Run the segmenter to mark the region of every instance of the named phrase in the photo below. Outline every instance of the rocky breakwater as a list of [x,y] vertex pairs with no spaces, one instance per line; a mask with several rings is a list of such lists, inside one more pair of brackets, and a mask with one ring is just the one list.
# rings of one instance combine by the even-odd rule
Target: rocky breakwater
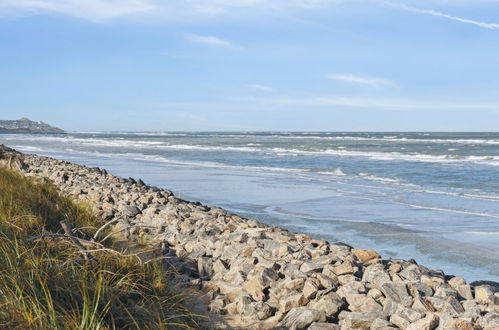
[[419,265],[413,260],[384,259],[374,251],[359,250],[342,243],[330,243],[243,218],[220,208],[207,206],[177,198],[169,191],[145,185],[142,181],[117,177],[97,168],[89,168],[67,162],[34,155],[23,155],[23,171],[28,175],[46,177],[53,181],[62,192],[80,200],[88,201],[106,221],[111,221],[129,240],[144,239],[160,242],[165,256],[177,256],[175,266],[183,280],[198,288],[202,299],[213,312],[220,314],[233,328],[266,329],[465,329],[499,329],[499,289],[496,283],[486,282],[468,284],[462,279]]

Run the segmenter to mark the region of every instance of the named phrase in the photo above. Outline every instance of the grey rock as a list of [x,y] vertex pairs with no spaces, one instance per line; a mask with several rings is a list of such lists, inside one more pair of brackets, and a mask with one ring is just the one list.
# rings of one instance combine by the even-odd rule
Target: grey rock
[[379,319],[374,320],[370,328],[370,330],[380,330],[399,329],[396,327],[390,322],[386,320],[377,318]]
[[497,312],[489,312],[479,320],[479,325],[485,330],[494,330],[499,329],[499,313]]
[[314,301],[310,302],[309,305],[311,308],[316,309],[325,313],[326,317],[336,317],[346,304],[336,293],[332,292]]
[[411,281],[420,281],[422,273],[418,265],[412,264],[403,269],[399,274],[400,276],[406,280]]
[[430,314],[426,316],[426,317],[416,321],[407,326],[406,330],[433,330],[438,327],[439,323],[439,317],[435,314]]
[[324,265],[316,263],[312,261],[307,261],[309,262],[304,262],[300,268],[300,271],[305,274],[308,274],[316,272],[322,272]]
[[348,312],[342,311],[339,316],[340,322],[342,329],[369,329],[376,319],[381,318],[379,319],[384,319],[384,317],[378,313],[366,313],[352,312]]
[[489,285],[483,285],[475,287],[475,298],[478,303],[485,304],[495,304],[495,299],[494,295],[495,291],[494,287],[493,287]]
[[380,304],[376,302],[373,298],[364,294],[347,294],[345,298],[348,303],[348,307],[350,311],[355,312],[382,312],[383,308]]
[[204,257],[199,257],[198,260],[198,271],[200,276],[205,277],[211,278],[212,277],[214,272],[213,267],[213,262],[212,258]]
[[303,329],[315,322],[321,322],[325,321],[325,316],[323,312],[314,309],[303,307],[299,307],[293,309],[285,316],[280,325],[281,326],[292,330],[299,329]]
[[308,329],[309,330],[340,330],[341,327],[339,325],[330,323],[318,322],[313,322]]
[[374,264],[369,266],[365,269],[362,280],[368,282],[375,284],[378,289],[382,287],[383,284],[391,282],[391,280],[390,276],[382,264]]
[[448,314],[452,316],[458,316],[466,311],[464,309],[463,307],[455,297],[448,297],[443,305],[441,309],[441,311]]
[[381,290],[386,297],[391,299],[396,302],[401,304],[406,307],[410,307],[412,303],[412,297],[408,294],[406,286],[404,283],[386,283],[382,285]]
[[120,206],[119,210],[122,215],[128,217],[134,217],[142,213],[140,209],[136,206],[132,205],[125,205],[121,207]]
[[296,293],[289,295],[286,297],[282,298],[279,302],[279,309],[282,313],[286,313],[291,310],[298,307],[305,306],[309,301],[302,293],[296,292]]

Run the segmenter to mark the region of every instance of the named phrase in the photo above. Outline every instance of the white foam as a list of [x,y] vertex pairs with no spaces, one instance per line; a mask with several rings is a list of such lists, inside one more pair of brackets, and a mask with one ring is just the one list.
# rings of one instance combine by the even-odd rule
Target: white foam
[[136,148],[145,148],[167,150],[192,150],[209,151],[232,152],[247,152],[252,153],[257,152],[272,153],[281,156],[288,154],[316,155],[321,156],[360,157],[364,157],[377,160],[390,161],[397,160],[406,161],[447,163],[454,162],[468,162],[494,166],[499,166],[499,156],[487,155],[481,156],[469,155],[471,156],[448,155],[434,155],[417,153],[383,152],[358,151],[339,149],[310,150],[278,148],[266,148],[254,146],[216,146],[189,144],[167,144],[169,142],[157,141],[132,140],[113,138],[106,138],[102,139],[94,138],[79,138],[71,136],[44,136],[22,135],[19,139],[30,141],[55,141],[67,144],[75,144],[84,146]]
[[478,235],[499,235],[499,232],[482,232],[466,231],[468,232],[463,232],[467,234]]
[[401,181],[400,179],[394,178],[381,177],[373,175],[366,173],[360,173],[359,176],[360,176],[364,179],[384,183],[400,183]]
[[480,216],[485,217],[499,218],[499,214],[494,214],[479,212],[464,210],[453,209],[447,208],[430,206],[415,204],[398,201],[394,201],[395,203],[421,209],[433,210],[447,212],[464,214]]
[[337,176],[346,176],[346,174],[340,169],[342,168],[337,168],[333,171],[321,171],[317,173],[324,174],[325,174]]

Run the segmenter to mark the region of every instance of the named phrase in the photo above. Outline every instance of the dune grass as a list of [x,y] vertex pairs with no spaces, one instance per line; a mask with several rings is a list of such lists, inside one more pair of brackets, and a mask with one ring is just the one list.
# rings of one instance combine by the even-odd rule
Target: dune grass
[[196,317],[186,308],[186,301],[189,297],[189,293],[176,287],[171,280],[171,276],[158,263],[141,264],[137,259],[105,252],[92,252],[93,261],[83,260],[81,250],[64,237],[41,237],[48,233],[63,233],[59,221],[66,220],[75,228],[82,228],[74,234],[83,240],[90,240],[98,227],[102,226],[102,221],[94,216],[88,208],[77,205],[68,198],[61,197],[53,185],[47,182],[37,183],[10,170],[0,167],[0,329],[132,329],[197,328]]

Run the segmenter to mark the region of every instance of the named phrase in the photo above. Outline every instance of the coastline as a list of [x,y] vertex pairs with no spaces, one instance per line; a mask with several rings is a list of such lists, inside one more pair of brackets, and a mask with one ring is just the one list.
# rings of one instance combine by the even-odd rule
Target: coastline
[[[184,280],[196,286],[202,294],[201,299],[208,304],[212,312],[224,315],[228,323],[247,328],[269,328],[280,326],[287,328],[306,328],[319,329],[384,328],[421,329],[425,328],[492,329],[499,327],[499,288],[479,283],[468,284],[462,279],[420,266],[413,260],[384,259],[374,251],[355,249],[343,243],[330,243],[244,218],[221,209],[179,199],[169,191],[145,185],[141,180],[126,179],[111,175],[105,171],[37,155],[15,154],[19,167],[29,176],[45,177],[53,181],[62,193],[91,204],[95,211],[106,221],[118,218],[116,226],[123,229],[128,239],[144,239],[162,242],[167,252],[186,261],[176,266]],[[7,165],[18,164],[11,159]]]

